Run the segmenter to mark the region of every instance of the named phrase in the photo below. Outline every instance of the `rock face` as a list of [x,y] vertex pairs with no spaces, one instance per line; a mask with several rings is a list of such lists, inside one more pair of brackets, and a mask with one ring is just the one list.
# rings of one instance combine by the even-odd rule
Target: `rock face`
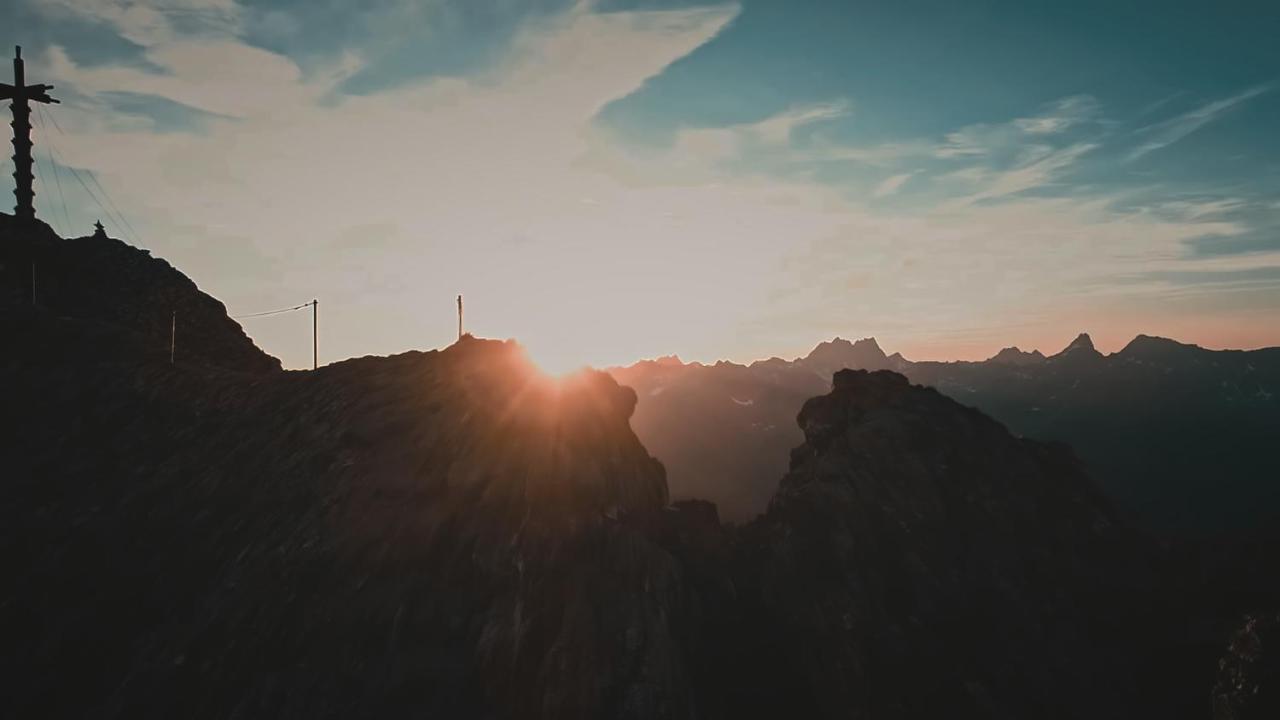
[[[165,261],[115,239],[92,237],[60,239],[43,222],[23,222],[0,213],[0,305],[30,305],[32,297],[32,265],[35,269],[35,295],[38,306],[54,314],[106,322],[146,336],[154,350],[167,356],[176,312],[177,358],[188,364],[200,364],[254,374],[280,371],[280,361],[259,349],[227,314],[223,303],[200,291],[190,279]],[[80,348],[80,352],[91,353],[93,348]]]
[[1117,631],[1122,619],[1136,617],[1132,604],[1151,573],[1140,541],[1119,525],[1068,450],[1014,438],[995,421],[893,373],[844,370],[836,374],[832,392],[805,402],[798,419],[806,437],[766,514],[751,529],[766,605],[783,626],[791,661],[809,678],[816,706],[823,717],[1128,717],[1138,701],[1123,670],[1132,670],[1138,641]]

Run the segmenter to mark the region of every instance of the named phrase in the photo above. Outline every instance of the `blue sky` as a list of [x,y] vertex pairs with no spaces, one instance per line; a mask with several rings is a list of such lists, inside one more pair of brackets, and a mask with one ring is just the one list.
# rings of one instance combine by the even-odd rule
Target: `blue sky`
[[[1055,351],[1084,329],[1109,350],[1142,331],[1223,348],[1280,344],[1280,43],[1280,9],[1266,3],[1092,2],[851,2],[752,0],[736,3],[526,0],[237,1],[233,0],[16,0],[0,8],[0,42],[24,45],[32,81],[54,82],[66,104],[47,110],[45,169],[37,188],[40,215],[64,233],[80,234],[102,211],[64,167],[95,173],[129,223],[114,232],[171,260],[237,314],[321,298],[329,359],[442,345],[450,341],[452,297],[464,292],[477,334],[520,337],[547,365],[606,364],[672,352],[704,360],[798,354],[825,337],[877,335],[884,346],[920,358],[983,357],[1009,343]],[[294,367],[308,361],[307,323],[287,316],[244,323],[259,343]]]

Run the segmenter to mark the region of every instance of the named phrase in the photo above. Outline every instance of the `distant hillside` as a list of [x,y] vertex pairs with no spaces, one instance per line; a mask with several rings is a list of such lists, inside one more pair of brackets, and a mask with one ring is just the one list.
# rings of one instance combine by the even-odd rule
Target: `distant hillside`
[[1280,432],[1280,350],[1217,351],[1141,335],[1119,352],[1104,357],[1084,334],[1052,357],[1008,347],[986,362],[912,362],[895,353],[887,356],[871,338],[852,343],[838,338],[818,345],[809,355],[789,361],[775,358],[745,366],[728,363],[701,365],[639,363],[610,371],[620,382],[635,388],[639,398],[634,424],[639,437],[667,466],[674,497],[704,496],[720,504],[727,518],[743,521],[763,511],[777,484],[779,454],[803,441],[791,421],[806,398],[825,391],[833,368],[892,369],[991,415],[1019,435],[1071,444],[1110,497],[1159,531],[1196,534],[1261,528],[1280,515],[1280,485],[1271,466]]
[[[167,355],[175,311],[177,327],[177,356],[181,361],[250,373],[267,373],[281,370],[281,362],[258,348],[228,315],[222,302],[200,291],[194,282],[167,262],[115,239],[88,237],[61,239],[43,222],[21,223],[9,215],[0,214],[0,307],[30,305],[32,297],[33,264],[36,302],[41,309],[63,316],[106,322],[139,333]],[[94,352],[88,346],[79,352]]]

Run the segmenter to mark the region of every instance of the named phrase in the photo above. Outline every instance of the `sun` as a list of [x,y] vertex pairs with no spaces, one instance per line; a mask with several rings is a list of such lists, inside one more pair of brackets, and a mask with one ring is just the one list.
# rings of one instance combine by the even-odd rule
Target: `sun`
[[562,378],[588,367],[587,363],[583,361],[581,355],[575,352],[570,348],[554,343],[529,342],[525,347],[528,357],[539,370],[554,378]]

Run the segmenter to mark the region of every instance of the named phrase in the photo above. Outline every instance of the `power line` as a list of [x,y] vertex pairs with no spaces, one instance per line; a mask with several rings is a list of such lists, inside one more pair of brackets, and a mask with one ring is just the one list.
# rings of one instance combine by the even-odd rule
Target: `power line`
[[313,302],[307,302],[293,307],[235,316],[231,316],[235,319],[241,319],[268,316],[303,309],[311,306]]

